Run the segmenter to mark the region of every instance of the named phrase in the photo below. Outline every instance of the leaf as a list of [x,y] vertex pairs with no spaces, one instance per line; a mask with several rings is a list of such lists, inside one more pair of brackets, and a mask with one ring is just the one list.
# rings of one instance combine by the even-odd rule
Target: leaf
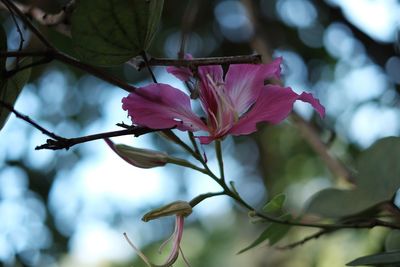
[[366,193],[359,190],[344,190],[329,188],[320,191],[313,196],[307,207],[307,212],[317,214],[325,217],[336,218],[344,217],[350,215],[359,213],[371,207],[376,203],[374,199],[369,197]]
[[131,58],[148,49],[157,29],[161,16],[163,5],[163,0],[81,0],[72,16],[72,38],[78,53],[83,61],[87,61],[93,64],[104,65],[116,65],[121,64],[127,61]]
[[396,137],[387,137],[379,140],[363,153],[360,157],[357,165],[359,173],[357,177],[357,182],[360,188],[372,195],[368,197],[373,197],[380,202],[392,198],[399,188],[400,186],[400,165],[398,161],[400,154],[400,138]]
[[386,236],[385,243],[385,250],[388,251],[400,250],[400,230],[393,230],[389,232],[390,233]]
[[387,137],[379,140],[361,154],[357,161],[357,165],[358,173],[356,177],[356,182],[357,186],[354,190],[326,189],[315,194],[310,200],[306,209],[307,212],[333,218],[338,218],[356,214],[372,209],[376,205],[383,202],[390,201],[400,186],[400,164],[397,163],[400,156],[400,138],[396,137]]
[[[0,26],[0,51],[6,52],[7,50],[7,35],[3,27]],[[6,65],[6,57],[0,57],[0,76],[3,76],[3,72],[5,71]],[[1,83],[1,80],[0,81]]]
[[400,264],[400,250],[396,251],[383,253],[380,253],[372,255],[361,257],[354,260],[349,263],[345,264],[348,266],[372,265],[396,264]]
[[283,194],[278,194],[263,207],[263,211],[267,213],[273,213],[281,210],[286,198],[287,197]]
[[[282,224],[274,223],[270,223],[265,230],[261,233],[259,237],[248,246],[238,252],[237,254],[240,254],[249,250],[260,244],[265,241],[268,240],[271,246],[275,244],[283,238],[290,229],[291,225]],[[286,214],[279,217],[279,218],[283,220],[290,220],[291,218],[290,214]]]
[[[17,99],[24,86],[28,82],[31,72],[31,68],[27,68],[19,72],[10,78],[8,79],[0,79],[0,99],[4,102],[13,106]],[[0,107],[0,130],[3,128],[10,114],[9,110],[1,106]],[[32,58],[25,58],[19,62],[19,67],[30,65],[32,62]]]

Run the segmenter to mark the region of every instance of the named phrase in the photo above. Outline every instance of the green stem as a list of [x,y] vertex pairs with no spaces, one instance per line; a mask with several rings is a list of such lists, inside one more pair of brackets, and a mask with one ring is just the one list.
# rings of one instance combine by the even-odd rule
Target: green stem
[[168,163],[169,163],[185,167],[187,167],[200,172],[204,174],[208,175],[208,172],[206,170],[199,167],[191,163],[190,162],[183,159],[172,157],[168,157]]
[[222,182],[225,183],[224,165],[223,160],[222,150],[221,146],[221,142],[220,140],[216,140],[215,143],[215,149],[217,158],[220,171],[220,177]]

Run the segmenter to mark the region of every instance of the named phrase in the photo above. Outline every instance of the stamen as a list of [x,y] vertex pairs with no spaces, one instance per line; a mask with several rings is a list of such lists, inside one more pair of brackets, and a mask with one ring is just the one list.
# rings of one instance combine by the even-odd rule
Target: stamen
[[124,236],[128,243],[134,250],[141,259],[145,262],[148,267],[152,267],[153,266],[145,255],[134,245],[128,237],[126,233],[123,233]]
[[191,266],[188,261],[184,254],[182,249],[181,248],[180,246],[179,248],[180,252],[185,263],[187,267],[191,267]]

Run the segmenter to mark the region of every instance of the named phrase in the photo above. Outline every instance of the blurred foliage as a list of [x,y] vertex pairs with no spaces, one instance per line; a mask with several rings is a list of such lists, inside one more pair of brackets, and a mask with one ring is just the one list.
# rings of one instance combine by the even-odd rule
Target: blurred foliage
[[[399,82],[393,74],[389,63],[396,59],[395,54],[396,40],[386,43],[377,41],[351,22],[340,7],[326,1],[270,0],[255,1],[263,32],[255,32],[240,1],[198,1],[198,10],[187,41],[186,51],[197,57],[238,55],[254,53],[249,42],[253,34],[263,34],[275,56],[283,55],[287,60],[284,67],[284,79],[289,86],[312,90],[328,108],[328,117],[323,121],[311,116],[311,121],[325,142],[332,138],[330,151],[352,168],[356,167],[355,161],[365,146],[353,132],[353,122],[357,122],[356,114],[364,107],[375,105],[373,110],[382,121],[391,109],[399,106]],[[92,155],[89,146],[83,145],[67,151],[33,152],[34,146],[45,142],[46,138],[22,122],[13,119],[1,134],[0,158],[0,261],[5,266],[79,266],[69,251],[79,220],[91,217],[84,212],[90,206],[61,176],[74,179],[74,167]],[[302,247],[287,251],[277,251],[264,245],[237,256],[236,252],[252,242],[266,228],[265,224],[249,224],[246,212],[237,207],[218,216],[190,222],[185,229],[182,247],[192,266],[299,266],[338,267],[358,256],[381,252],[385,250],[385,237],[390,231],[379,229],[368,231],[344,231],[307,243]],[[234,138],[235,153],[231,155],[242,165],[245,175],[236,182],[240,193],[256,200],[255,206],[262,207],[266,200],[283,192],[288,196],[284,208],[294,214],[300,214],[308,198],[321,189],[338,185],[349,187],[347,183],[333,177],[290,120],[278,126],[260,125],[260,131],[250,137]],[[30,79],[22,94],[27,100],[23,112],[44,124],[49,129],[68,137],[80,136],[104,126],[101,119],[106,116],[104,107],[116,89],[75,69],[55,61],[45,66],[34,68]],[[150,54],[155,56],[176,57],[180,45],[182,18],[187,6],[179,0],[166,0],[159,29],[149,50]],[[384,79],[383,90],[371,96],[357,96],[364,89],[355,84],[347,85],[341,80],[356,69],[366,65],[372,65],[377,71]],[[148,209],[126,210],[104,197],[105,209],[110,209],[109,216],[101,219],[119,231],[125,227],[128,220],[135,227],[134,217]],[[38,26],[56,47],[71,55],[76,55],[71,39],[57,32],[50,27]],[[145,71],[137,72],[128,66],[117,66],[105,69],[123,80],[136,84],[149,78]],[[149,245],[143,250],[147,255],[157,257],[158,244],[152,243],[168,235],[169,224],[159,224],[150,232]],[[9,13],[1,11],[0,18],[8,36],[9,49],[16,50],[20,39]],[[311,13],[304,12],[305,18],[293,21],[291,16],[281,12],[284,5],[311,6]],[[57,12],[65,1],[37,0],[20,2],[32,4],[50,12]],[[363,133],[373,141],[386,135],[398,135],[399,128],[380,133],[374,129],[382,128],[369,118],[370,130]],[[313,232],[309,229],[293,229],[279,244],[289,243],[300,240]],[[75,205],[61,210],[55,203],[55,194],[65,194]],[[170,154],[179,154],[178,149],[153,135],[154,143]],[[245,186],[254,183],[264,183],[266,195],[254,197],[253,188]],[[139,260],[122,263],[103,262],[97,266],[144,266]],[[395,246],[394,236],[399,234],[392,232],[386,240],[387,251]],[[24,45],[32,49],[39,47],[38,40],[33,38]],[[183,194],[189,190],[183,181],[176,191]],[[340,40],[347,40],[351,47],[343,46]],[[335,29],[337,34],[333,40],[328,38]],[[60,88],[48,87],[49,83],[59,84]],[[176,172],[177,177],[185,175],[174,169],[167,170]],[[176,266],[185,266],[180,258]],[[62,190],[54,193],[57,183]],[[31,36],[23,29],[26,39]],[[382,160],[389,155],[377,156]],[[390,120],[383,125],[395,123]]]

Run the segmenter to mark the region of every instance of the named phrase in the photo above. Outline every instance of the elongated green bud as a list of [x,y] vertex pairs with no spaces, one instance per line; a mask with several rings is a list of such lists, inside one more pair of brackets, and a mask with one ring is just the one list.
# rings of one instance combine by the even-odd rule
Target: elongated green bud
[[192,209],[191,205],[187,202],[183,201],[176,201],[169,204],[159,208],[153,210],[147,213],[143,216],[142,220],[146,222],[155,219],[162,217],[173,215],[184,216],[186,217],[192,213]]
[[115,147],[116,153],[122,157],[127,159],[129,163],[137,167],[142,168],[151,168],[156,167],[163,166],[168,163],[168,156],[166,153],[153,150],[133,147],[121,144],[117,144]]
[[151,168],[156,167],[163,166],[168,163],[168,156],[166,153],[152,150],[148,149],[144,149],[132,147],[126,145],[118,144],[114,144],[110,139],[106,138],[104,140],[111,149],[118,155],[127,162],[134,166],[141,168]]

